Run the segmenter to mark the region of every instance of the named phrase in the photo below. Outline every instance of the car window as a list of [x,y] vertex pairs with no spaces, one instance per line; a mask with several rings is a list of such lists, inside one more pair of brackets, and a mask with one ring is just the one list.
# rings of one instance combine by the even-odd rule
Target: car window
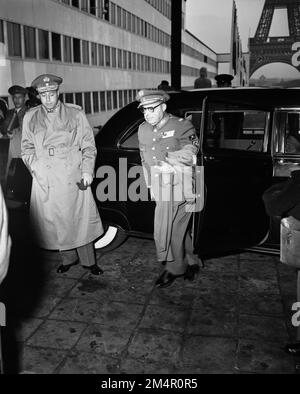
[[289,113],[285,113],[283,125],[284,131],[284,152],[287,153],[296,154],[300,154],[300,114],[296,112],[291,112]]
[[140,119],[131,126],[121,137],[118,143],[119,148],[134,149],[139,149],[138,132],[139,125],[145,120],[141,119]]
[[259,152],[263,150],[263,144],[267,118],[267,113],[262,111],[228,111],[224,112],[212,111],[209,114],[208,126],[207,131],[204,136],[204,146],[208,147],[225,149],[248,150]]

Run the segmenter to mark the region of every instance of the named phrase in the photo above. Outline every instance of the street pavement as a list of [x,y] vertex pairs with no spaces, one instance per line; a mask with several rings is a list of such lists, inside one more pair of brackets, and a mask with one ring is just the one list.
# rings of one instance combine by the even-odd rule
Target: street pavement
[[122,246],[110,253],[97,255],[98,264],[104,269],[104,275],[95,277],[78,265],[63,274],[55,273],[60,262],[58,253],[44,251],[34,266],[35,280],[26,283],[26,259],[23,268],[24,275],[18,276],[20,285],[26,290],[16,296],[17,313],[15,338],[17,342],[18,372],[25,374],[128,374],[132,373],[149,374],[153,373],[182,374],[223,373],[227,374],[256,373],[298,373],[297,360],[284,353],[283,346],[294,338],[296,332],[291,323],[291,306],[296,300],[296,271],[280,263],[277,257],[254,253],[244,253],[206,260],[196,280],[190,283],[179,278],[167,289],[156,289],[154,284],[161,268],[156,261],[154,241],[130,237]]

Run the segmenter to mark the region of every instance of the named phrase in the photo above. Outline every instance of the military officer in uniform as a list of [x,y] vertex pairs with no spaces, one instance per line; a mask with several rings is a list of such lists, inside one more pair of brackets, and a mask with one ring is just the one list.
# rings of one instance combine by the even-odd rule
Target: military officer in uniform
[[136,99],[140,102],[138,106],[144,115],[145,122],[139,126],[138,135],[141,158],[147,186],[150,188],[151,194],[156,203],[154,223],[154,236],[158,261],[164,264],[165,268],[155,283],[158,288],[167,287],[179,277],[192,280],[199,269],[199,260],[193,253],[192,242],[189,229],[192,213],[190,207],[194,202],[195,196],[192,190],[192,176],[185,177],[184,181],[186,185],[182,191],[175,196],[175,190],[178,185],[182,185],[183,175],[186,169],[189,175],[194,164],[199,142],[194,127],[190,121],[172,115],[166,112],[166,102],[170,97],[165,91],[153,91],[143,90],[138,92]]
[[62,273],[68,271],[70,267],[78,262],[78,257],[83,267],[89,269],[92,274],[97,275],[104,273],[96,263],[93,241],[104,233],[101,221],[90,187],[93,179],[96,150],[93,132],[84,113],[79,106],[62,103],[59,99],[59,86],[62,82],[62,78],[49,74],[39,75],[31,84],[37,90],[42,104],[29,110],[24,117],[22,137],[22,159],[31,172],[33,178],[30,211],[33,227],[39,246],[46,249],[59,250],[62,258],[62,264],[58,267],[57,272]]

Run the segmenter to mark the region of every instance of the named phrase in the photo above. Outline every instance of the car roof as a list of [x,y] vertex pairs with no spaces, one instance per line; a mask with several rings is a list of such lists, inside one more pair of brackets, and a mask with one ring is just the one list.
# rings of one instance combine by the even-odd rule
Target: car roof
[[[201,108],[203,99],[207,97],[209,103],[216,103],[242,107],[252,107],[263,110],[271,110],[275,108],[300,108],[300,91],[297,89],[275,88],[243,87],[239,88],[230,87],[232,88],[214,88],[204,89],[182,90],[178,92],[168,92],[170,99],[167,103],[169,112],[176,114],[176,109],[181,108],[192,108],[194,107]],[[109,146],[116,142],[121,131],[132,125],[135,121],[142,122],[143,116],[137,108],[137,102],[132,102],[121,109],[110,118],[96,137],[97,144],[101,146]]]

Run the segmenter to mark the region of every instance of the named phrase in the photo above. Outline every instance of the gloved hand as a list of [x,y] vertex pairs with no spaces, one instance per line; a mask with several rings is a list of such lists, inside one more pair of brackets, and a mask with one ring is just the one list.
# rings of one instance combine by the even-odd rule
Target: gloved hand
[[166,157],[166,161],[170,164],[174,166],[181,165],[192,165],[193,163],[193,158],[194,154],[192,150],[185,147],[183,149],[176,151],[172,152],[168,152],[168,157]]
[[90,186],[93,180],[93,176],[91,174],[87,173],[83,173],[82,176],[82,178],[84,186],[86,186],[86,187]]

